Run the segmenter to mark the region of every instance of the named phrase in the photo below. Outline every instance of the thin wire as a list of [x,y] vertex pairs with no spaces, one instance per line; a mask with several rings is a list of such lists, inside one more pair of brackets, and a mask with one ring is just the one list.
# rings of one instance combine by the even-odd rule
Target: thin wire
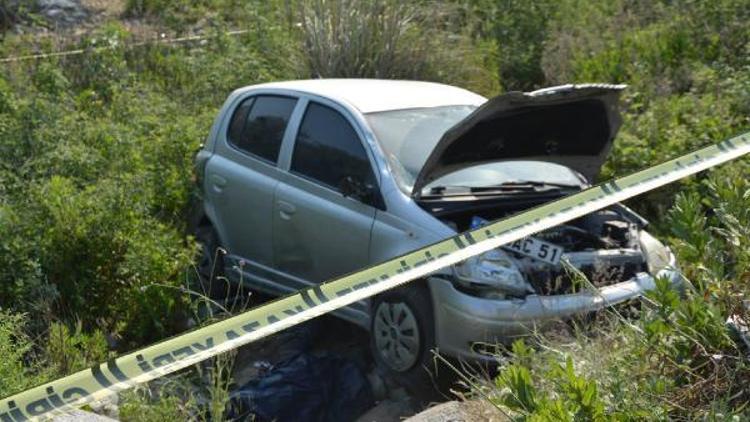
[[[48,53],[43,53],[20,56],[1,58],[0,63],[5,63],[30,60],[34,60],[46,58],[71,56],[76,55],[80,55],[88,51],[99,51],[116,48],[113,46],[105,46],[91,49],[82,49],[70,50]],[[154,41],[143,41],[125,45],[126,48],[131,47],[137,47],[155,44],[173,44],[194,41],[198,41],[217,37],[217,35],[194,35],[190,36],[167,39],[158,39]],[[234,36],[244,34],[249,30],[235,30],[226,32],[224,35],[229,36]]]

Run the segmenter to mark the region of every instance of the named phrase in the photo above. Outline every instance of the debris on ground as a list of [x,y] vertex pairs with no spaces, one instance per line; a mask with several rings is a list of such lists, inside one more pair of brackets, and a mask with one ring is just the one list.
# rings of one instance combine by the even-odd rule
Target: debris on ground
[[382,381],[373,375],[371,368],[373,364],[368,354],[365,331],[348,323],[331,318],[324,317],[325,321],[311,321],[281,332],[240,349],[236,359],[234,375],[235,384],[239,386],[232,391],[229,415],[236,420],[276,421],[298,420],[325,421],[354,420],[373,406],[382,393]]
[[330,354],[319,356],[307,353],[301,353],[291,359],[273,366],[261,378],[250,381],[231,394],[231,404],[230,419],[239,419],[244,420],[252,414],[257,421],[348,421],[353,420],[372,406],[374,401],[372,390],[364,372],[352,361]]

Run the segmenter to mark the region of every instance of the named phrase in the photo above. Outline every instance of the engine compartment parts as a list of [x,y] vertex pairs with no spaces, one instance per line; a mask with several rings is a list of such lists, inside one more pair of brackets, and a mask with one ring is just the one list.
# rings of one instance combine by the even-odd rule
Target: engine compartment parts
[[[500,249],[477,256],[455,267],[456,283],[463,289],[481,297],[523,297],[529,294],[556,295],[573,293],[585,285],[596,287],[615,284],[633,278],[637,273],[648,271],[647,258],[641,247],[640,235],[651,236],[641,229],[642,225],[636,214],[617,207],[611,207],[584,216],[580,218],[504,245]],[[469,220],[471,229],[482,228],[489,221],[480,215],[473,215]],[[491,208],[482,210],[490,214],[494,212]],[[560,260],[565,260],[567,267],[561,265]]]

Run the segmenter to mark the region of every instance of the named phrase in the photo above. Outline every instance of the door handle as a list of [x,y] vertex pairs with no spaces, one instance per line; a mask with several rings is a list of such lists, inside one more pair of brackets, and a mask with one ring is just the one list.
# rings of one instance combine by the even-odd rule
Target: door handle
[[280,216],[285,219],[290,219],[292,215],[296,212],[296,207],[292,204],[288,202],[284,201],[277,201],[277,204],[279,211]]
[[212,174],[211,176],[211,180],[213,184],[217,186],[222,187],[226,186],[227,182],[227,180],[223,177],[216,174]]
[[210,179],[213,189],[216,193],[221,193],[223,189],[227,184],[227,180],[223,177],[216,174],[211,174]]

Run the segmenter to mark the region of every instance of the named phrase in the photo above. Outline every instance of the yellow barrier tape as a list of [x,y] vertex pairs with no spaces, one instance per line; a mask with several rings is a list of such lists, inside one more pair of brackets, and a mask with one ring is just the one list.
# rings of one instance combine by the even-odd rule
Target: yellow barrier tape
[[472,230],[363,270],[293,294],[227,319],[128,354],[91,368],[4,399],[0,402],[0,422],[19,422],[62,413],[67,409],[78,407],[117,392],[176,371],[313,318],[403,284],[497,247],[576,218],[744,155],[750,152],[750,132],[667,162],[591,188],[494,223]]

